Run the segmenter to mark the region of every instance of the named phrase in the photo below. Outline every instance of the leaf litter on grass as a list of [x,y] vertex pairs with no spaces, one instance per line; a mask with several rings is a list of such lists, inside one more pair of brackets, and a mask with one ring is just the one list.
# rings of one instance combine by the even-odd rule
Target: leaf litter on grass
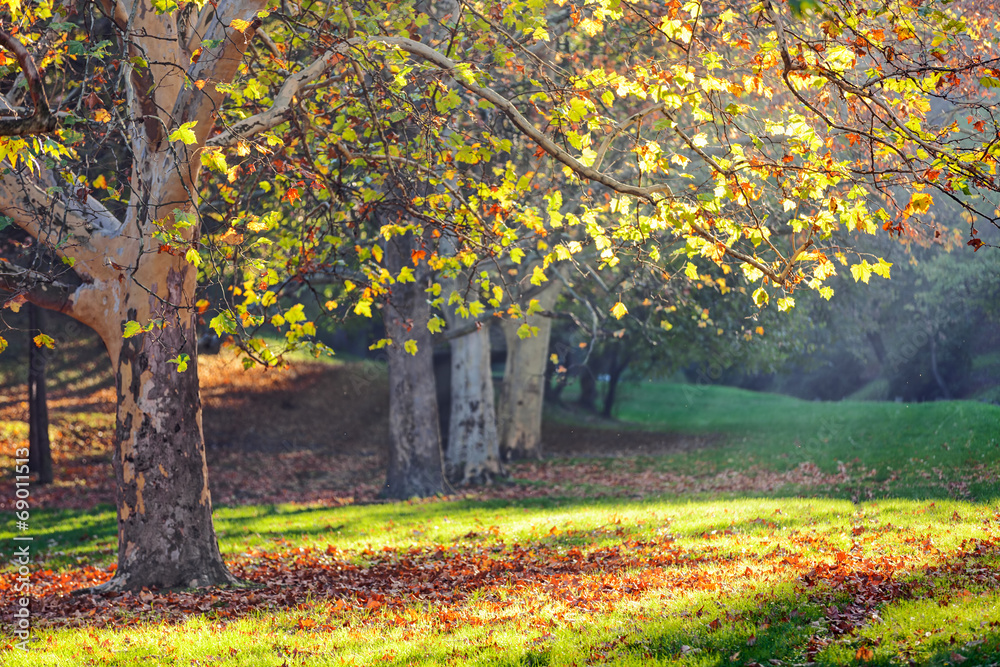
[[[593,650],[592,660],[610,660],[623,651],[692,657],[734,627],[743,627],[739,663],[751,664],[767,650],[767,627],[755,610],[693,613],[685,604],[704,595],[722,605],[749,590],[763,606],[771,589],[792,584],[800,601],[816,611],[798,652],[804,660],[850,645],[852,657],[863,663],[882,649],[870,642],[854,646],[888,606],[907,600],[961,599],[996,587],[998,573],[993,524],[987,522],[972,541],[939,550],[930,529],[867,525],[859,516],[826,531],[785,525],[778,516],[760,515],[740,524],[723,522],[687,535],[610,527],[599,533],[562,527],[533,539],[504,539],[499,531],[475,530],[448,544],[340,550],[278,540],[274,549],[255,548],[227,556],[230,568],[253,587],[204,591],[149,591],[111,596],[69,595],[73,589],[100,584],[113,576],[114,567],[47,568],[43,557],[33,575],[33,616],[38,628],[127,628],[137,622],[180,624],[199,618],[223,625],[268,614],[293,614],[295,632],[329,632],[342,626],[407,628],[425,622],[433,632],[451,632],[488,623],[509,623],[534,629],[533,645],[542,653],[558,629],[636,611],[649,604],[670,616],[692,614],[702,634],[653,650],[628,633]],[[369,387],[379,394],[378,376],[367,370],[360,381],[348,371],[330,366],[254,376],[221,369],[207,375],[206,405],[218,412],[214,427],[206,410],[206,432],[218,434],[209,452],[213,497],[218,505],[296,503],[313,508],[372,502],[379,491],[384,455],[376,442],[383,436],[350,425],[335,438],[316,428],[295,431],[282,442],[246,415],[265,415],[268,424],[328,396],[331,386]],[[688,474],[657,470],[656,459],[629,457],[521,462],[510,467],[515,483],[462,494],[466,502],[552,499],[774,494],[789,489],[825,496],[831,487],[874,487],[875,470],[848,463],[830,473],[807,461],[783,471],[756,465],[732,471],[697,464]],[[41,507],[83,509],[111,500],[110,415],[56,416],[55,454],[63,483],[33,490],[33,499]],[[713,441],[671,440],[649,436],[641,457],[713,446]],[[10,578],[0,573],[0,607],[6,614],[14,604]],[[950,497],[953,478],[930,471]],[[20,445],[25,434],[14,428],[5,449]],[[776,623],[795,613],[787,610],[771,619]],[[345,400],[343,409],[361,413]]]

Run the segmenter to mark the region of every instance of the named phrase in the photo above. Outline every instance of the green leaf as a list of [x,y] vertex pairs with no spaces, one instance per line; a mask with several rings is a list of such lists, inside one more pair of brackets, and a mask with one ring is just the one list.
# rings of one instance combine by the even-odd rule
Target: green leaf
[[123,334],[123,338],[130,338],[143,332],[143,328],[138,322],[130,320],[126,322],[124,327]]
[[190,354],[183,353],[172,359],[166,360],[170,363],[173,363],[177,364],[177,372],[182,373],[187,370],[190,359]]
[[222,173],[226,173],[228,169],[228,165],[225,157],[221,150],[217,149],[204,150],[201,154],[201,161],[203,165],[209,168]]
[[536,326],[531,326],[526,323],[521,324],[516,333],[520,339],[524,339],[538,335],[540,329]]
[[306,317],[304,313],[304,304],[296,304],[286,311],[284,315],[285,320],[290,323],[294,323],[306,320]]
[[209,326],[213,330],[220,336],[226,333],[231,334],[236,333],[236,322],[235,318],[231,312],[226,310],[215,316],[210,322]]
[[192,128],[196,125],[198,121],[193,121],[183,124],[169,135],[169,141],[181,141],[185,144],[189,145],[197,142],[197,138]]
[[251,99],[257,100],[262,98],[266,95],[267,89],[255,78],[253,78],[248,81],[244,91],[245,96]]
[[178,3],[174,0],[152,0],[153,7],[157,14],[165,14],[173,12],[178,9]]
[[433,334],[436,334],[443,330],[446,323],[444,319],[436,315],[434,315],[429,321],[427,326],[429,331]]

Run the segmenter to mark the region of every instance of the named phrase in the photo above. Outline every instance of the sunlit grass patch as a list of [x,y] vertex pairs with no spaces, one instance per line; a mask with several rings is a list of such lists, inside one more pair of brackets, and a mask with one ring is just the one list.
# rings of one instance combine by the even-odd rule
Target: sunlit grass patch
[[[906,650],[921,664],[935,664],[941,647],[913,634],[918,628],[946,622],[958,645],[986,652],[996,603],[991,585],[1000,572],[996,511],[991,505],[967,502],[890,500],[857,505],[838,499],[757,498],[698,501],[667,499],[628,502],[542,499],[524,503],[463,501],[383,504],[329,508],[274,506],[222,509],[216,519],[222,550],[235,571],[259,583],[256,589],[150,593],[107,600],[47,597],[36,609],[37,652],[5,651],[5,664],[185,665],[192,664],[245,665],[477,664],[492,665],[553,664],[766,664],[768,660],[841,664],[870,645],[875,657]],[[73,577],[74,556],[110,564],[110,536],[89,535],[95,524],[110,523],[112,516],[66,511],[36,517],[65,554],[62,577]],[[901,628],[895,645],[879,653],[878,631],[897,616]],[[860,590],[874,600],[860,620],[851,615]],[[920,624],[903,627],[905,612],[924,604]],[[45,574],[38,574],[39,594],[44,595]],[[81,626],[74,628],[45,627],[62,622]]]

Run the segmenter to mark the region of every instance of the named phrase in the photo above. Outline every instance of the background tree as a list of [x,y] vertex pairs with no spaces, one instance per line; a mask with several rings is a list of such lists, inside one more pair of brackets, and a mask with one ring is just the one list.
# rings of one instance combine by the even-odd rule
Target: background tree
[[46,381],[47,357],[42,348],[52,344],[43,331],[44,326],[42,311],[33,304],[28,304],[29,336],[32,339],[28,346],[28,396],[29,418],[29,469],[38,475],[37,482],[41,484],[50,484],[54,478],[49,432],[48,405],[46,391]]

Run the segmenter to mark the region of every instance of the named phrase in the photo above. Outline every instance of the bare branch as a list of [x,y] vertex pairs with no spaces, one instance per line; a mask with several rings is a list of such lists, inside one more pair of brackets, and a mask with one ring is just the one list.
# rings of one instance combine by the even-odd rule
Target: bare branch
[[18,266],[4,259],[0,259],[0,290],[24,295],[27,300],[41,307],[67,314],[71,314],[72,308],[71,296],[75,288],[68,284],[57,281],[51,275]]

